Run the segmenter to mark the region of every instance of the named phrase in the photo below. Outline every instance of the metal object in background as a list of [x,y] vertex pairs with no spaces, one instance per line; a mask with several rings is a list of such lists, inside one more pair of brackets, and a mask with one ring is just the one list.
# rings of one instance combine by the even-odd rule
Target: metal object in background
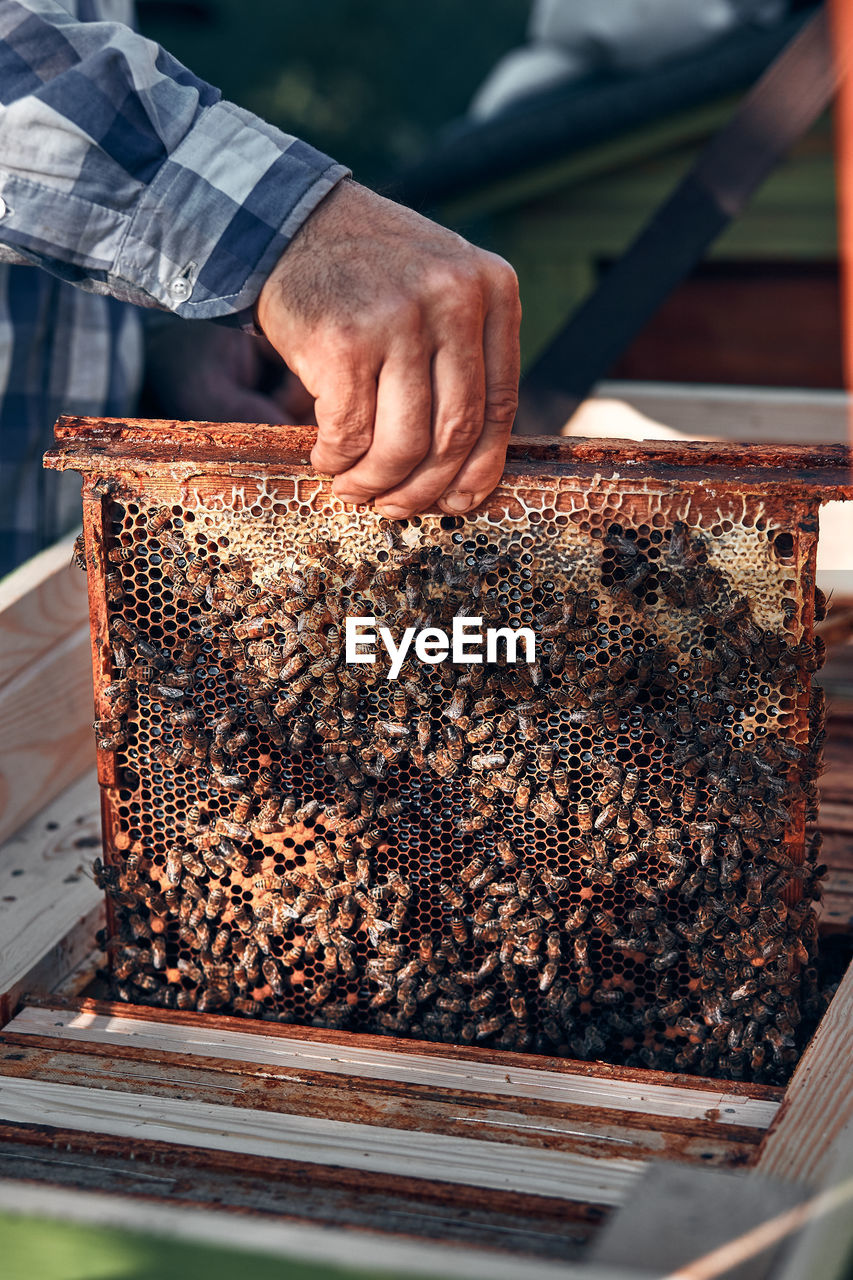
[[[64,419],[47,465],[84,472],[84,555],[89,575],[106,864],[96,870],[109,898],[112,990],[123,1001],[775,1082],[789,1074],[814,997],[816,842],[807,846],[805,825],[814,818],[824,704],[811,679],[822,655],[813,634],[818,503],[852,492],[846,449],[541,441],[512,447],[502,486],[466,518],[426,514],[398,525],[343,506],[308,465],[312,433],[300,429]],[[345,616],[374,616],[398,637],[405,626],[447,626],[455,615],[480,616],[491,626],[531,626],[538,638],[536,663],[406,663],[396,681],[386,665],[346,665],[341,647]]]

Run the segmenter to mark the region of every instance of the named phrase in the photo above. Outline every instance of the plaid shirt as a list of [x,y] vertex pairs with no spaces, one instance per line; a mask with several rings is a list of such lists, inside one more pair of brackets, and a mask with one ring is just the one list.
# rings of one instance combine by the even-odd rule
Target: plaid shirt
[[251,309],[267,275],[307,216],[347,171],[323,154],[227,101],[163,50],[131,29],[131,0],[0,0],[0,574],[53,540],[79,517],[77,478],[42,472],[40,457],[58,413],[123,415],[132,408],[141,375],[141,344],[137,307],[165,309],[187,319],[220,319],[252,330]]

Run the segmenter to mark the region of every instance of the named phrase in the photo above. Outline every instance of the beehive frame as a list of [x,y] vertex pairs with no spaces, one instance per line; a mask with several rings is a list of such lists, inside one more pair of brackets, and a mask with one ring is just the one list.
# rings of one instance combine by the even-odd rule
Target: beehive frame
[[[820,658],[812,638],[818,504],[850,490],[845,450],[540,441],[512,448],[504,482],[481,509],[463,518],[427,514],[398,527],[340,505],[309,467],[310,434],[298,429],[63,420],[48,465],[84,471],[85,557],[89,579],[113,978],[120,999],[167,1005],[743,1078],[784,1079],[796,1054],[801,1013],[813,998],[812,871],[804,824],[814,813],[822,708],[809,679]],[[538,667],[412,666],[394,683],[381,664],[346,668],[333,634],[346,613],[434,623],[476,610],[498,624],[530,625],[539,636]]]

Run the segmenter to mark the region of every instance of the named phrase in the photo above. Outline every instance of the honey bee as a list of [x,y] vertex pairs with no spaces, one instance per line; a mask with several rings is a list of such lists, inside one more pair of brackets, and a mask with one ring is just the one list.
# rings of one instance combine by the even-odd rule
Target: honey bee
[[313,1006],[317,1007],[327,1002],[331,997],[333,990],[333,983],[327,980],[324,980],[316,985],[313,991],[308,997],[308,1003]]
[[167,954],[166,941],[162,934],[157,934],[151,940],[151,962],[153,967],[159,971],[165,969],[167,961]]
[[[107,559],[113,563],[124,563],[134,558],[135,552],[134,547],[129,545],[116,544],[107,552]],[[85,571],[86,567],[85,560],[82,565],[77,558],[78,542],[80,547],[81,551],[85,550],[84,534],[80,534],[76,540],[74,546],[75,550],[74,561]]]
[[181,849],[175,845],[171,845],[166,852],[165,872],[167,878],[171,884],[176,886],[181,883],[183,871],[183,854]]
[[456,910],[451,912],[450,922],[451,931],[454,941],[461,945],[467,943],[469,935],[467,925],[464,917],[460,911]]
[[596,1003],[612,1007],[623,1003],[625,999],[625,991],[617,987],[598,987],[592,993],[592,1000]]
[[202,990],[198,995],[195,1006],[198,1012],[213,1012],[229,1002],[231,995],[231,988],[226,985],[221,986],[210,986]]
[[215,959],[220,960],[228,949],[231,938],[231,933],[227,926],[223,926],[218,930],[213,939],[211,945],[211,953]]
[[253,736],[250,730],[246,727],[241,727],[235,732],[222,739],[221,745],[226,754],[233,756],[237,756],[242,752],[244,748],[251,744]]
[[[112,621],[110,625],[110,632],[112,636],[131,644],[136,641],[139,633],[135,627],[128,623],[125,619],[117,618]],[[116,664],[119,665],[128,665],[126,664]]]
[[171,523],[172,512],[168,506],[160,506],[150,511],[145,524],[147,535],[151,537],[156,537],[168,527]]
[[110,571],[105,576],[105,585],[107,600],[111,603],[115,603],[121,600],[125,594],[122,577],[117,571]]
[[593,830],[592,806],[586,801],[580,801],[576,808],[576,821],[581,831],[587,833]]
[[503,1027],[503,1018],[499,1015],[494,1015],[486,1019],[479,1021],[476,1025],[476,1039],[485,1039],[499,1032]]

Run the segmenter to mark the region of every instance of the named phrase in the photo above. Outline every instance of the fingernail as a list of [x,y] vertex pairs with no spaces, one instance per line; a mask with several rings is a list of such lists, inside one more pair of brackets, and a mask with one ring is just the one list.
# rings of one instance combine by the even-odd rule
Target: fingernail
[[379,507],[374,504],[374,509],[382,516],[392,519],[406,519],[410,514],[408,510],[400,507],[390,505]]
[[354,505],[358,505],[363,504],[366,500],[362,497],[333,491],[333,496],[343,503]]
[[467,492],[455,491],[451,491],[443,496],[439,501],[439,505],[444,509],[457,513],[461,513],[466,511],[473,505],[473,495]]

